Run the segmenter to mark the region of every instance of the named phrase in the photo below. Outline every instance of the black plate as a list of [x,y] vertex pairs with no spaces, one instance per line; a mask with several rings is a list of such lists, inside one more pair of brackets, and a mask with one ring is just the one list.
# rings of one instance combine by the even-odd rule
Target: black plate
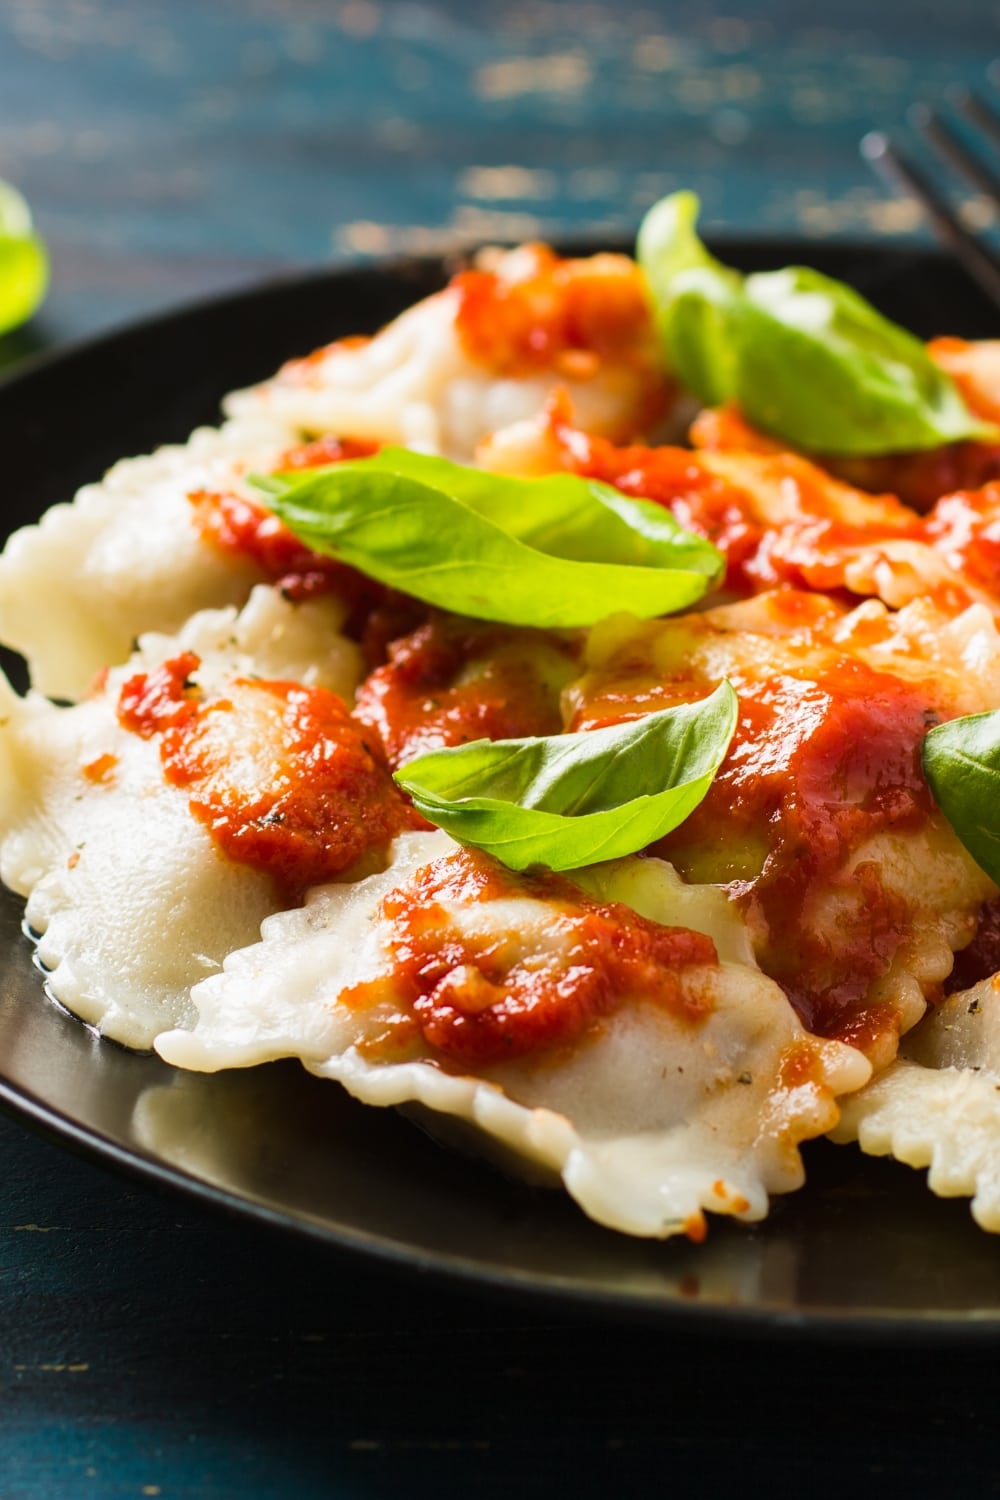
[[[562,1196],[526,1188],[443,1150],[395,1114],[365,1108],[290,1063],[214,1076],[174,1072],[159,1061],[103,1043],[45,999],[21,925],[21,903],[4,892],[0,907],[0,1102],[68,1144],[231,1210],[413,1267],[652,1318],[877,1336],[1000,1335],[1000,1242],[974,1228],[966,1201],[942,1202],[928,1194],[921,1174],[821,1142],[806,1148],[808,1189],[776,1203],[767,1224],[751,1230],[714,1220],[707,1244],[637,1242],[593,1226]],[[409,263],[300,278],[181,311],[44,360],[0,388],[8,525],[21,525],[120,458],[184,436],[197,424],[216,420],[222,393],[266,375],[285,358],[346,333],[371,330],[440,283],[445,270],[436,262]],[[920,333],[996,334],[999,318],[955,267],[933,253],[758,242],[724,247],[726,256],[752,269],[802,258],[854,283],[890,314]]]

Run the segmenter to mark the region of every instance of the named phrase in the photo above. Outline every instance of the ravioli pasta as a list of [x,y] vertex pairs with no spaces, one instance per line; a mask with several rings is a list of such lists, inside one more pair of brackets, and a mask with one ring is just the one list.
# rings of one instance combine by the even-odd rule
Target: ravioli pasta
[[[572,1196],[598,1221],[636,1234],[703,1233],[703,1209],[759,1220],[766,1210],[768,1192],[798,1187],[802,1173],[796,1145],[824,1128],[836,1115],[834,1096],[867,1077],[868,1067],[856,1050],[806,1037],[781,991],[746,961],[694,964],[682,971],[675,1013],[662,1003],[662,991],[627,993],[603,1030],[599,1046],[586,1034],[541,1068],[534,1058],[491,1062],[458,1077],[436,1065],[426,1037],[406,1043],[406,1058],[388,1067],[370,1055],[399,1012],[390,908],[412,875],[414,902],[423,876],[463,856],[445,835],[409,835],[386,871],[353,887],[333,886],[314,892],[304,908],[268,919],[261,945],[230,956],[224,973],[195,987],[196,1027],[160,1036],[157,1048],[168,1061],[205,1070],[292,1054],[369,1103],[416,1104],[477,1127],[516,1156],[561,1175]],[[509,966],[565,965],[574,941],[565,913],[513,880],[496,898],[467,910],[445,899],[443,922],[506,948]],[[638,871],[626,860],[582,876],[606,895],[644,881],[638,904],[670,924],[681,915],[697,929],[718,926],[738,951],[741,937],[725,933],[732,916],[716,909],[716,892],[705,889],[702,904],[664,869]],[[379,985],[379,1003],[359,1011],[346,999],[364,983]],[[684,1018],[684,1004],[706,1008],[705,1024],[694,1028]]]
[[[565,261],[541,245],[489,254],[379,332],[330,344],[226,401],[223,425],[115,468],[10,540],[0,560],[0,638],[26,657],[33,688],[22,698],[4,682],[0,735],[0,876],[22,897],[48,994],[104,1036],[207,1073],[291,1056],[368,1105],[402,1107],[443,1140],[470,1143],[509,1172],[563,1187],[593,1221],[634,1236],[703,1238],[711,1214],[752,1222],[805,1178],[801,1146],[821,1134],[928,1169],[934,1192],[969,1196],[979,1224],[1000,1231],[1000,976],[993,973],[1000,894],[936,806],[920,765],[922,739],[932,724],[1000,708],[1000,584],[990,548],[1000,512],[1000,451],[985,439],[919,454],[841,461],[788,451],[732,408],[697,412],[665,370],[643,274],[623,255]],[[653,621],[616,613],[586,630],[549,631],[464,618],[390,590],[299,540],[270,511],[256,475],[301,473],[367,457],[388,443],[515,477],[573,472],[658,504],[723,555],[724,578],[693,611]],[[627,857],[557,875],[540,866],[519,874],[423,823],[390,773],[429,748],[594,730],[704,699],[726,678],[740,701],[737,731],[704,800],[667,836]],[[930,347],[981,417],[1000,411],[998,364],[990,348],[945,339]]]
[[[0,629],[4,642],[26,656],[36,689],[57,697],[75,699],[85,694],[96,672],[127,657],[135,637],[149,630],[174,631],[198,610],[241,603],[263,575],[252,557],[206,545],[193,497],[204,491],[239,488],[246,470],[273,468],[296,438],[291,428],[260,418],[226,423],[219,430],[199,429],[184,446],[165,446],[149,457],[122,460],[99,482],[83,488],[72,504],[53,507],[37,526],[22,529],[11,537],[0,559]],[[43,591],[52,600],[49,608],[39,611],[38,600]]]
[[[580,261],[560,261],[542,247],[528,247],[486,258],[488,266],[461,276],[448,288],[405,312],[370,341],[341,341],[285,366],[275,379],[229,397],[225,409],[235,417],[276,418],[312,435],[332,431],[470,460],[482,438],[540,410],[557,379],[589,429],[612,436],[629,434],[635,421],[664,411],[663,380],[652,350],[652,333],[634,263],[624,257],[607,255]],[[532,333],[540,323],[566,324],[579,307],[589,312],[589,338],[560,348],[562,327],[548,327],[548,337],[532,346]]]
[[[165,782],[158,743],[124,729],[116,708],[123,685],[134,675],[185,653],[198,658],[191,680],[224,693],[238,678],[293,675],[298,679],[350,694],[357,674],[356,649],[337,632],[341,611],[329,598],[296,609],[270,590],[259,586],[241,613],[231,609],[195,614],[176,637],[147,635],[128,662],[109,671],[100,691],[74,707],[58,707],[35,693],[20,701],[7,688],[3,737],[5,772],[0,874],[7,885],[27,898],[26,921],[38,937],[38,953],[54,998],[116,1041],[149,1049],[157,1033],[179,1017],[191,1019],[190,986],[219,965],[227,952],[254,940],[262,919],[275,908],[276,896],[269,874],[223,858],[202,823],[191,816],[186,790]],[[246,715],[241,734],[254,733]]]
[[864,1152],[874,1155],[892,1155],[913,1167],[928,1167],[928,1185],[942,1197],[972,1196],[972,1213],[982,1228],[1000,1233],[1000,976],[995,974],[971,989],[953,994],[904,1039],[899,1058],[872,1083],[848,1102],[833,1138],[845,1142],[857,1140]]

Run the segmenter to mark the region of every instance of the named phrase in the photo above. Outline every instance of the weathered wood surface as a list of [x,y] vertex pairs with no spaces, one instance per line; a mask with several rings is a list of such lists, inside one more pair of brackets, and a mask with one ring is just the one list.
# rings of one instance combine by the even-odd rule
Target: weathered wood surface
[[[912,99],[937,101],[955,80],[984,87],[997,40],[996,8],[974,0],[811,7],[787,0],[661,5],[345,0],[5,0],[0,6],[0,172],[26,189],[54,256],[54,289],[40,320],[0,350],[6,358],[292,264],[538,233],[626,228],[662,190],[695,186],[714,228],[860,237],[920,233],[915,211],[886,197],[856,156],[864,129],[900,124]],[[370,1497],[765,1493],[1000,1493],[996,1360],[984,1349],[929,1354],[698,1340],[598,1325],[403,1279],[127,1184],[0,1120],[0,1496]]]
[[679,1337],[631,1326],[619,1328],[386,1274],[304,1243],[222,1219],[123,1182],[0,1120],[4,1178],[0,1199],[0,1492],[5,1499],[163,1495],[204,1500],[369,1497],[391,1500],[473,1496],[798,1495],[1000,1493],[1000,1458],[995,1439],[996,1356],[984,1348],[931,1352]]
[[707,223],[720,228],[859,236],[915,232],[920,218],[910,203],[888,198],[858,157],[858,139],[872,126],[902,128],[908,103],[939,103],[950,83],[985,87],[999,32],[995,10],[983,0],[900,0],[879,6],[860,0],[820,7],[784,0],[634,5],[607,0],[394,0],[7,0],[0,8],[0,174],[22,183],[53,249],[56,279],[43,330],[56,339],[294,263],[579,229],[631,229],[642,209],[665,190],[687,184],[702,193]]

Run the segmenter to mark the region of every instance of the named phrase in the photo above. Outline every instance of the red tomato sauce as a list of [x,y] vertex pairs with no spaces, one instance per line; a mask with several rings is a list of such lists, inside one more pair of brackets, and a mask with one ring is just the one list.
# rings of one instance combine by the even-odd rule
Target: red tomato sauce
[[956,383],[970,410],[988,422],[1000,423],[1000,362],[997,358],[997,347],[995,343],[978,343],[951,336],[935,338],[928,345],[928,352],[938,365],[946,371]]
[[287,450],[279,461],[277,467],[278,472],[302,470],[325,466],[333,463],[368,457],[379,451],[381,444],[373,440],[342,438],[329,433],[306,443],[295,445]]
[[[899,948],[914,935],[907,904],[881,883],[877,866],[862,864],[849,877],[842,872],[852,855],[878,832],[918,830],[934,810],[919,761],[922,738],[939,716],[928,707],[926,690],[843,657],[814,677],[787,675],[743,679],[730,673],[740,699],[740,718],[729,752],[705,799],[682,826],[655,847],[685,875],[705,879],[705,855],[748,918],[761,968],[781,984],[808,1031],[866,1046],[897,1023],[884,1006],[870,1007],[866,998],[874,981],[886,973]],[[658,690],[654,678],[639,673],[630,711],[628,682],[600,684],[572,727],[592,727],[704,696],[712,684],[675,681]],[[855,893],[846,920],[817,921],[813,905],[827,890]]]
[[[710,983],[681,982],[685,968],[718,964],[714,943],[702,934],[649,921],[622,904],[596,901],[563,877],[549,873],[516,875],[482,852],[462,850],[432,862],[382,901],[379,916],[392,923],[392,996],[402,1007],[398,1024],[376,1046],[395,1050],[416,1034],[447,1062],[463,1068],[479,1068],[571,1045],[630,998],[647,998],[693,1026],[705,1020],[714,1008]],[[482,936],[460,931],[450,918],[449,905],[463,908],[514,897],[544,901],[546,942],[532,944],[531,936],[517,931]],[[343,998],[358,1009],[384,999],[385,985],[377,980],[357,986]]]
[[620,256],[598,256],[585,260],[564,260],[545,245],[537,244],[521,248],[522,275],[513,280],[488,270],[471,270],[458,274],[450,285],[458,293],[457,332],[468,356],[500,376],[524,377],[543,371],[554,371],[570,378],[587,379],[596,373],[604,359],[653,366],[653,327],[648,299],[639,269]]
[[104,753],[82,767],[83,775],[94,784],[109,784],[114,781],[114,776],[118,763],[118,757],[111,753]]
[[924,533],[927,539],[943,556],[948,564],[986,592],[1000,599],[1000,484],[990,484],[977,491],[963,491],[943,497],[924,521]]
[[778,528],[759,528],[753,545],[740,557],[732,557],[730,570],[734,580],[734,593],[758,592],[781,586],[836,594],[852,605],[858,601],[846,582],[848,565],[859,553],[877,550],[878,541],[906,534],[901,531],[878,533],[874,528],[854,526],[830,519],[791,520]]
[[862,458],[824,457],[818,461],[844,481],[871,492],[890,491],[917,513],[926,513],[939,498],[959,489],[976,488],[1000,477],[1000,446],[973,441],[945,445],[921,452]]
[[560,689],[574,672],[575,649],[539,631],[487,624],[436,614],[410,634],[388,644],[389,662],[374,671],[359,688],[354,716],[378,735],[392,768],[426,750],[465,743],[479,738],[500,739],[562,732],[559,698]]
[[1000,896],[987,900],[980,909],[975,938],[967,947],[956,953],[953,969],[944,984],[944,994],[951,994],[968,988],[1000,972]]
[[[844,570],[854,554],[889,538],[922,538],[920,519],[889,494],[864,501],[870,506],[878,505],[878,515],[859,525],[846,523],[839,513],[840,494],[828,475],[804,458],[776,450],[766,439],[759,439],[752,450],[770,472],[760,477],[789,492],[796,513],[776,525],[760,514],[761,502],[753,493],[750,474],[746,487],[713,470],[710,457],[676,447],[619,446],[566,425],[557,406],[552,407],[552,431],[565,468],[611,484],[626,494],[663,505],[684,528],[713,542],[726,559],[725,590],[741,598],[779,586],[843,593],[848,598]],[[732,413],[719,413],[731,424],[737,420]]]
[[267,581],[277,584],[289,599],[300,600],[333,591],[344,576],[350,572],[344,565],[310,550],[274,515],[259,503],[230,492],[211,492],[203,490],[191,493],[189,500],[195,509],[198,525],[203,539],[218,550],[252,562]]
[[185,653],[145,673],[136,674],[122,686],[117,713],[123,727],[146,738],[160,736],[160,754],[166,781],[188,791],[191,810],[228,858],[270,874],[286,899],[300,899],[307,887],[330,880],[418,821],[342,701],[328,689],[281,681],[233,680],[224,697],[206,697],[191,679],[200,662],[193,653]]
[[631,497],[648,499],[664,506],[684,528],[713,542],[726,560],[724,586],[730,593],[750,594],[756,586],[747,570],[761,545],[765,529],[752,518],[746,493],[726,480],[709,472],[695,453],[676,447],[651,448],[640,446],[619,448],[604,439],[575,431],[567,447],[569,466],[577,473],[607,482]]
[[[267,581],[276,583],[288,599],[298,600],[333,591],[351,600],[372,588],[354,569],[309,549],[265,505],[233,493],[199,490],[189,496],[202,537],[217,550],[251,561]],[[328,435],[306,444],[291,447],[278,462],[278,470],[304,470],[371,455],[377,450],[378,444]]]
[[192,678],[201,660],[194,652],[183,652],[147,673],[139,673],[126,680],[120,691],[117,712],[118,720],[124,728],[147,739],[196,715],[201,696]]
[[788,677],[737,685],[742,715],[727,760],[703,804],[664,846],[668,858],[701,839],[765,830],[768,854],[760,875],[737,885],[738,902],[764,919],[765,934],[757,955],[763,969],[781,984],[808,1031],[860,1045],[896,1022],[882,1007],[869,1008],[865,999],[874,981],[887,972],[898,949],[914,934],[905,901],[882,885],[876,865],[862,864],[849,879],[859,892],[846,923],[826,924],[813,919],[808,908],[825,887],[843,886],[841,871],[851,855],[878,832],[917,830],[932,813],[932,801],[920,767],[920,744],[935,717],[928,714],[925,697],[899,680],[847,659],[814,682]]
[[[975,489],[1000,476],[1000,446],[976,441],[966,441],[915,452],[873,456],[851,457],[835,455],[813,455],[816,463],[842,481],[874,495],[891,494],[910,509],[922,514],[929,510],[939,498],[960,489]],[[691,425],[690,436],[695,448],[706,451],[777,453],[788,450],[788,444],[765,435],[752,426],[733,403],[720,408],[703,410]]]
[[[778,587],[821,591],[851,602],[859,597],[846,584],[849,564],[861,554],[878,555],[880,544],[903,540],[930,546],[957,576],[927,591],[944,610],[957,613],[975,598],[963,579],[1000,602],[1000,482],[943,496],[924,517],[888,494],[850,496],[818,466],[797,455],[780,452],[771,441],[756,434],[732,408],[700,415],[693,428],[708,456],[673,447],[618,446],[570,427],[559,407],[552,405],[550,434],[565,467],[616,486],[624,493],[662,504],[689,530],[712,541],[726,557],[725,590],[740,598]],[[749,473],[747,488],[711,470],[711,452],[726,450],[731,442],[755,454],[763,478],[789,489],[797,513],[774,525],[761,515]],[[936,464],[937,479],[922,492],[925,501],[940,495],[945,482],[968,472],[978,476],[993,472],[983,453],[958,462],[957,448],[983,448],[971,443],[912,457]],[[858,500],[871,511],[845,521],[841,511],[856,512]],[[892,479],[895,471],[886,467],[884,478]]]
[[702,409],[691,423],[689,437],[695,449],[705,451],[731,451],[773,453],[788,451],[788,445],[763,433],[749,422],[736,402],[728,402],[721,406]]

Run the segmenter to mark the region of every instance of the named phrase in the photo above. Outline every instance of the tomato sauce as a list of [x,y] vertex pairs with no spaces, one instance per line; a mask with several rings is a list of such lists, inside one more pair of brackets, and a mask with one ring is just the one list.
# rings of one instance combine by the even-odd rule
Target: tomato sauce
[[[649,921],[622,904],[592,899],[563,877],[549,873],[517,875],[477,850],[462,850],[432,862],[382,901],[379,916],[391,924],[391,993],[402,1014],[377,1045],[398,1053],[401,1041],[417,1036],[449,1064],[476,1069],[572,1045],[629,999],[649,999],[691,1025],[702,1023],[714,1008],[710,984],[681,981],[686,968],[717,964],[715,945],[706,935]],[[448,908],[468,909],[513,897],[544,902],[544,938],[517,930],[475,934],[455,924]],[[360,1009],[385,999],[384,980],[360,984],[341,998]]]
[[[251,561],[268,581],[277,584],[288,599],[300,600],[333,591],[352,601],[364,595],[366,603],[373,587],[353,568],[310,550],[284,524],[261,503],[231,492],[196,491],[189,495],[203,539],[218,550]],[[286,451],[278,462],[278,471],[304,470],[371,455],[379,447],[375,443],[326,435],[309,443],[295,446]]]
[[379,450],[381,443],[372,440],[344,438],[329,433],[303,444],[295,445],[285,451],[277,465],[277,472],[304,470],[371,456]]
[[344,565],[310,550],[274,515],[261,504],[234,493],[199,490],[188,497],[195,510],[200,533],[205,541],[218,550],[252,562],[267,581],[277,584],[288,599],[300,600],[333,591],[341,579],[350,572]]
[[[1000,476],[1000,445],[971,440],[914,452],[872,456],[812,455],[818,465],[843,482],[877,496],[889,493],[910,509],[920,514],[927,512],[939,498],[960,489],[975,489]],[[747,452],[770,453],[788,452],[788,444],[765,435],[752,426],[734,403],[700,412],[691,426],[690,437],[695,448],[711,452]]]
[[617,447],[606,440],[577,431],[570,433],[562,433],[568,465],[574,472],[609,483],[625,494],[662,504],[684,528],[713,542],[726,560],[725,590],[742,595],[754,592],[755,585],[748,568],[760,548],[766,529],[753,518],[746,491],[711,472],[693,452],[675,447]]
[[980,588],[1000,601],[1000,484],[989,484],[975,492],[962,491],[945,497],[939,501],[924,523],[924,535],[951,567]]
[[286,900],[300,899],[307,887],[335,878],[372,850],[381,850],[399,831],[419,823],[343,702],[327,689],[289,682],[236,679],[228,685],[226,696],[208,696],[191,680],[200,660],[189,652],[126,680],[119,697],[118,716],[123,727],[145,738],[158,737],[165,780],[188,791],[190,808],[226,856],[269,874]]
[[147,739],[169,728],[183,723],[197,714],[201,694],[192,677],[200,664],[200,659],[194,652],[184,652],[164,662],[151,671],[136,674],[126,680],[119,693],[117,715],[122,727]]
[[576,646],[539,631],[479,623],[436,613],[413,632],[388,644],[389,662],[374,671],[359,688],[354,717],[377,734],[393,769],[422,751],[484,738],[498,739],[561,733],[560,690],[575,671]]
[[82,767],[83,775],[95,785],[107,785],[113,782],[116,769],[118,765],[118,757],[111,753],[104,753]]
[[[866,998],[874,982],[887,972],[897,951],[914,935],[907,903],[882,884],[877,867],[863,863],[846,875],[852,856],[877,833],[918,830],[934,811],[920,762],[920,743],[939,715],[929,708],[925,690],[844,656],[807,675],[729,675],[740,698],[740,718],[729,752],[703,802],[682,825],[654,848],[690,879],[722,881],[746,915],[762,969],[781,984],[806,1028],[822,1036],[868,1043],[897,1024],[885,1007],[869,1007]],[[657,685],[653,675],[639,670],[630,706],[631,678],[597,682],[572,727],[592,727],[704,696],[714,684],[680,679]],[[845,899],[840,917],[824,920],[815,910],[827,892]]]
[[1000,424],[1000,345],[995,341],[969,341],[953,336],[935,338],[928,345],[928,352],[937,364],[948,373],[957,385],[970,410],[986,421]]
[[[753,445],[755,468],[747,468],[744,483],[713,467],[712,455],[675,447],[619,446],[568,425],[563,408],[553,402],[546,436],[561,467],[613,485],[625,494],[662,504],[684,528],[713,542],[727,561],[723,588],[740,598],[781,586],[852,596],[844,578],[851,558],[887,539],[923,539],[920,519],[890,495],[871,497],[842,489],[826,473],[802,457],[778,450],[769,440],[757,437]],[[732,435],[741,419],[729,409],[699,417],[705,448],[715,447],[711,434],[716,428]],[[703,421],[710,415],[718,419],[713,428]]]
[[[676,854],[683,869],[684,849],[706,839],[764,837],[767,852],[759,875],[738,882],[734,895],[762,921],[765,934],[757,952],[762,968],[783,986],[808,1031],[849,1041],[896,1022],[880,1008],[870,1015],[865,997],[912,932],[907,905],[882,884],[875,865],[860,865],[849,878],[841,873],[853,854],[878,832],[916,830],[932,815],[932,801],[920,767],[920,744],[932,722],[923,694],[892,677],[846,658],[814,681],[785,677],[735,684],[741,700],[740,722],[726,762],[702,805],[664,846],[668,858]],[[845,881],[856,889],[846,920],[823,922],[809,909],[826,887],[842,889]]]
[[[758,433],[731,407],[701,414],[693,427],[701,451],[670,447],[618,446],[569,426],[563,410],[553,405],[548,436],[562,466],[614,485],[624,493],[663,504],[686,529],[713,541],[726,558],[725,590],[741,598],[779,587],[820,591],[850,602],[858,597],[847,582],[851,563],[863,555],[871,561],[867,571],[876,576],[881,556],[890,572],[911,565],[893,562],[881,548],[905,540],[930,547],[955,575],[924,589],[947,612],[958,612],[974,601],[976,587],[1000,605],[1000,482],[944,494],[924,517],[891,494],[865,494],[840,487],[823,469],[794,453],[784,453]],[[922,490],[923,503],[940,495],[946,483],[964,474],[987,475],[994,472],[982,453],[967,462],[952,449],[983,447],[970,443],[911,457],[925,461],[925,478],[934,459],[936,478]],[[730,451],[754,453],[745,484],[713,470],[712,453]],[[768,515],[768,491],[780,493],[788,512],[780,519]],[[898,480],[903,457],[895,454],[883,477]],[[868,469],[868,488],[874,488],[875,469]]]
[[943,445],[926,451],[861,458],[825,457],[818,461],[840,478],[865,490],[873,492],[890,491],[917,513],[926,513],[940,497],[962,488],[977,488],[1000,477],[1000,446],[971,441]]
[[702,409],[691,423],[689,437],[695,449],[706,451],[730,451],[776,453],[788,451],[788,445],[763,433],[747,420],[737,403],[729,402],[719,407]]
[[497,375],[520,377],[553,370],[570,378],[587,379],[596,373],[604,359],[654,365],[654,334],[648,298],[639,268],[623,257],[604,255],[582,260],[563,259],[543,244],[534,244],[520,249],[517,277],[479,269],[462,272],[450,283],[458,297],[456,330],[468,356]]

